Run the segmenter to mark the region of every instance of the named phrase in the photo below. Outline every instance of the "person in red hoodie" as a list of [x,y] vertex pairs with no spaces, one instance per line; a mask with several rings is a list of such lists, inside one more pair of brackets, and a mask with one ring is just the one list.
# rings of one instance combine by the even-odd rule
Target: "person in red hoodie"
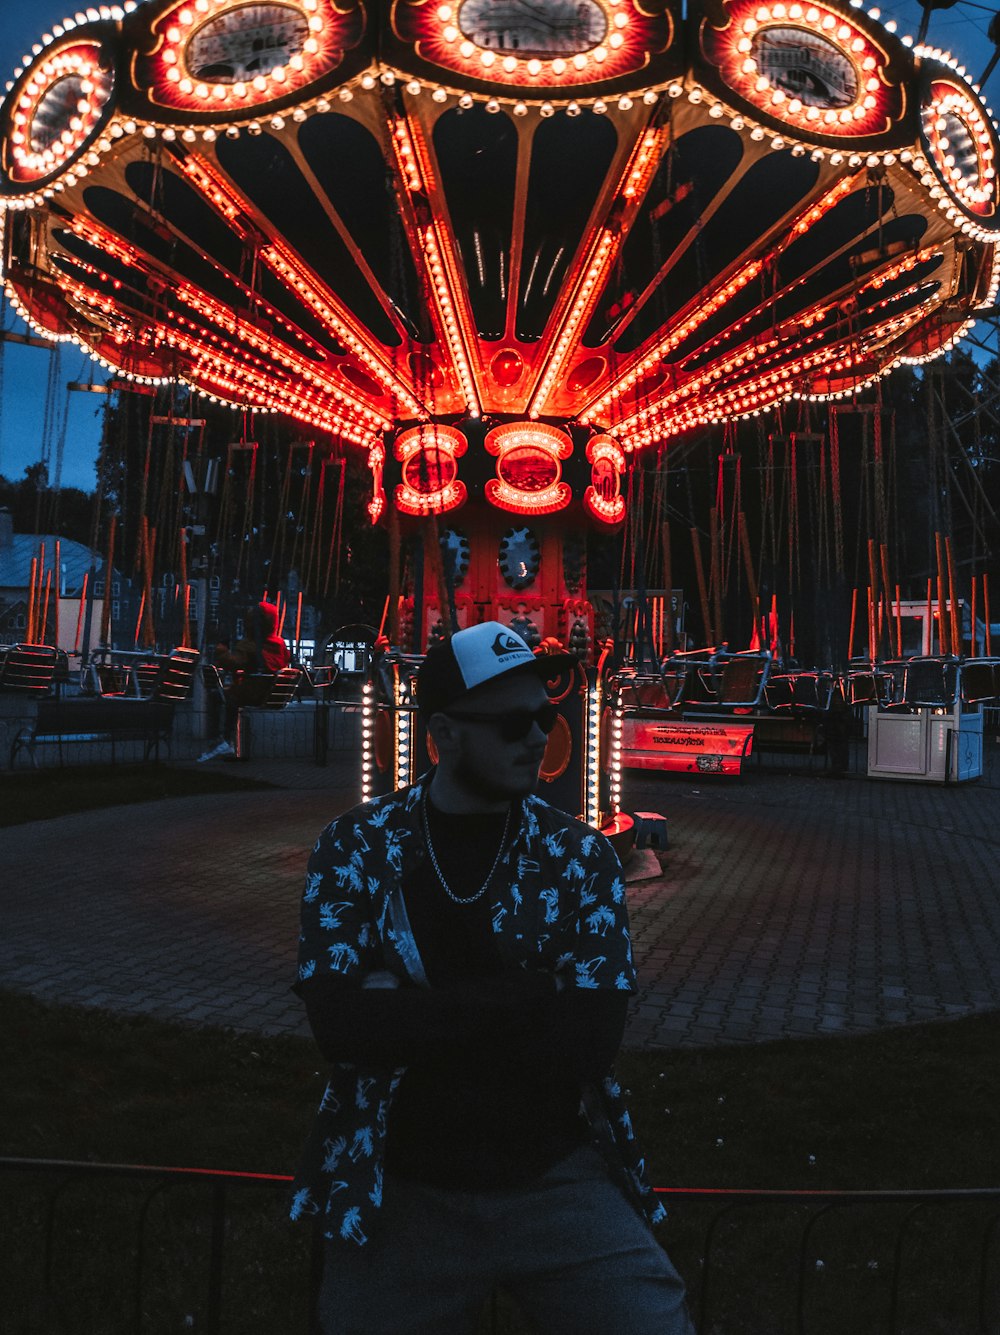
[[272,675],[290,664],[290,653],[285,641],[278,633],[278,608],[262,599],[253,610],[250,629],[255,632],[255,637],[247,636],[237,642],[231,649],[227,642],[217,643],[213,658],[214,666],[230,675],[225,691],[225,715],[223,736],[198,758],[199,763],[235,755],[235,741],[238,713],[241,706],[261,704],[270,690]]

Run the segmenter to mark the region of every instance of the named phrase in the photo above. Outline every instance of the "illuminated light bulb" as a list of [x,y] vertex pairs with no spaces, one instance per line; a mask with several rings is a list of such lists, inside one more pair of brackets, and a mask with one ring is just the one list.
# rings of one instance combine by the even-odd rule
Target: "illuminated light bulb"
[[619,110],[626,111],[630,109],[634,105],[632,100],[628,95],[623,95],[618,102],[618,106]]
[[554,75],[560,77],[566,72],[566,62],[563,58],[558,58],[553,60],[551,68]]
[[514,57],[508,56],[504,58],[502,63],[503,69],[508,73],[513,73],[517,67],[517,61]]
[[475,101],[469,93],[463,93],[459,99],[459,106],[465,110],[471,109]]
[[554,108],[552,104],[548,102],[543,102],[539,108],[539,112],[542,117],[547,118],[551,117],[554,113]]
[[648,106],[656,103],[658,94],[651,89],[645,91],[643,94],[643,103]]

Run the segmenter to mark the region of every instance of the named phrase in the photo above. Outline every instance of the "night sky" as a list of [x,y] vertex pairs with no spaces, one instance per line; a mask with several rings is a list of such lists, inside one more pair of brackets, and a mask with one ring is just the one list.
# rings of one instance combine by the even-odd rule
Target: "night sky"
[[[48,396],[51,354],[46,350],[7,344],[0,348],[3,364],[0,385],[0,474],[16,479],[23,476],[24,468],[41,456],[46,397],[50,398],[58,423],[70,404],[62,476],[62,484],[92,489],[103,396],[84,393],[66,394],[66,381],[90,381],[94,364],[73,345],[64,346],[60,354],[57,389]],[[993,51],[986,32],[997,6],[973,0],[960,0],[953,8],[932,13],[928,38],[934,44],[950,51],[966,66],[971,78],[978,79]],[[64,0],[0,0],[0,91],[31,46],[64,17],[79,11]],[[883,19],[895,18],[901,34],[917,32],[922,12],[915,0],[894,0],[880,6]],[[991,106],[1000,105],[1000,67],[992,73],[984,91]],[[6,312],[5,327],[25,330]],[[49,441],[53,457],[58,443],[53,431]]]

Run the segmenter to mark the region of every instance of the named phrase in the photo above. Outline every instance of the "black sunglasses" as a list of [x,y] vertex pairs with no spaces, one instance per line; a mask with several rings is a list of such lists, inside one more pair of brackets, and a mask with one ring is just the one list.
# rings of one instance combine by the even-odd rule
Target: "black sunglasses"
[[479,721],[494,726],[502,740],[510,742],[526,739],[535,723],[546,736],[551,733],[559,716],[558,706],[550,703],[535,710],[515,710],[503,714],[487,713],[464,713],[448,711],[448,717],[461,721]]

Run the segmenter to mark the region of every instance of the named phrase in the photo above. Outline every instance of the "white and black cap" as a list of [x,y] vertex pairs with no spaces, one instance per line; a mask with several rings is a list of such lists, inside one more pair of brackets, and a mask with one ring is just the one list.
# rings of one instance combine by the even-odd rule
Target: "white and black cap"
[[416,695],[419,711],[425,719],[438,712],[444,712],[476,689],[507,675],[519,672],[532,672],[544,681],[553,677],[564,667],[575,666],[577,660],[570,654],[535,655],[521,636],[498,621],[488,621],[457,632],[449,639],[431,646],[417,674]]

